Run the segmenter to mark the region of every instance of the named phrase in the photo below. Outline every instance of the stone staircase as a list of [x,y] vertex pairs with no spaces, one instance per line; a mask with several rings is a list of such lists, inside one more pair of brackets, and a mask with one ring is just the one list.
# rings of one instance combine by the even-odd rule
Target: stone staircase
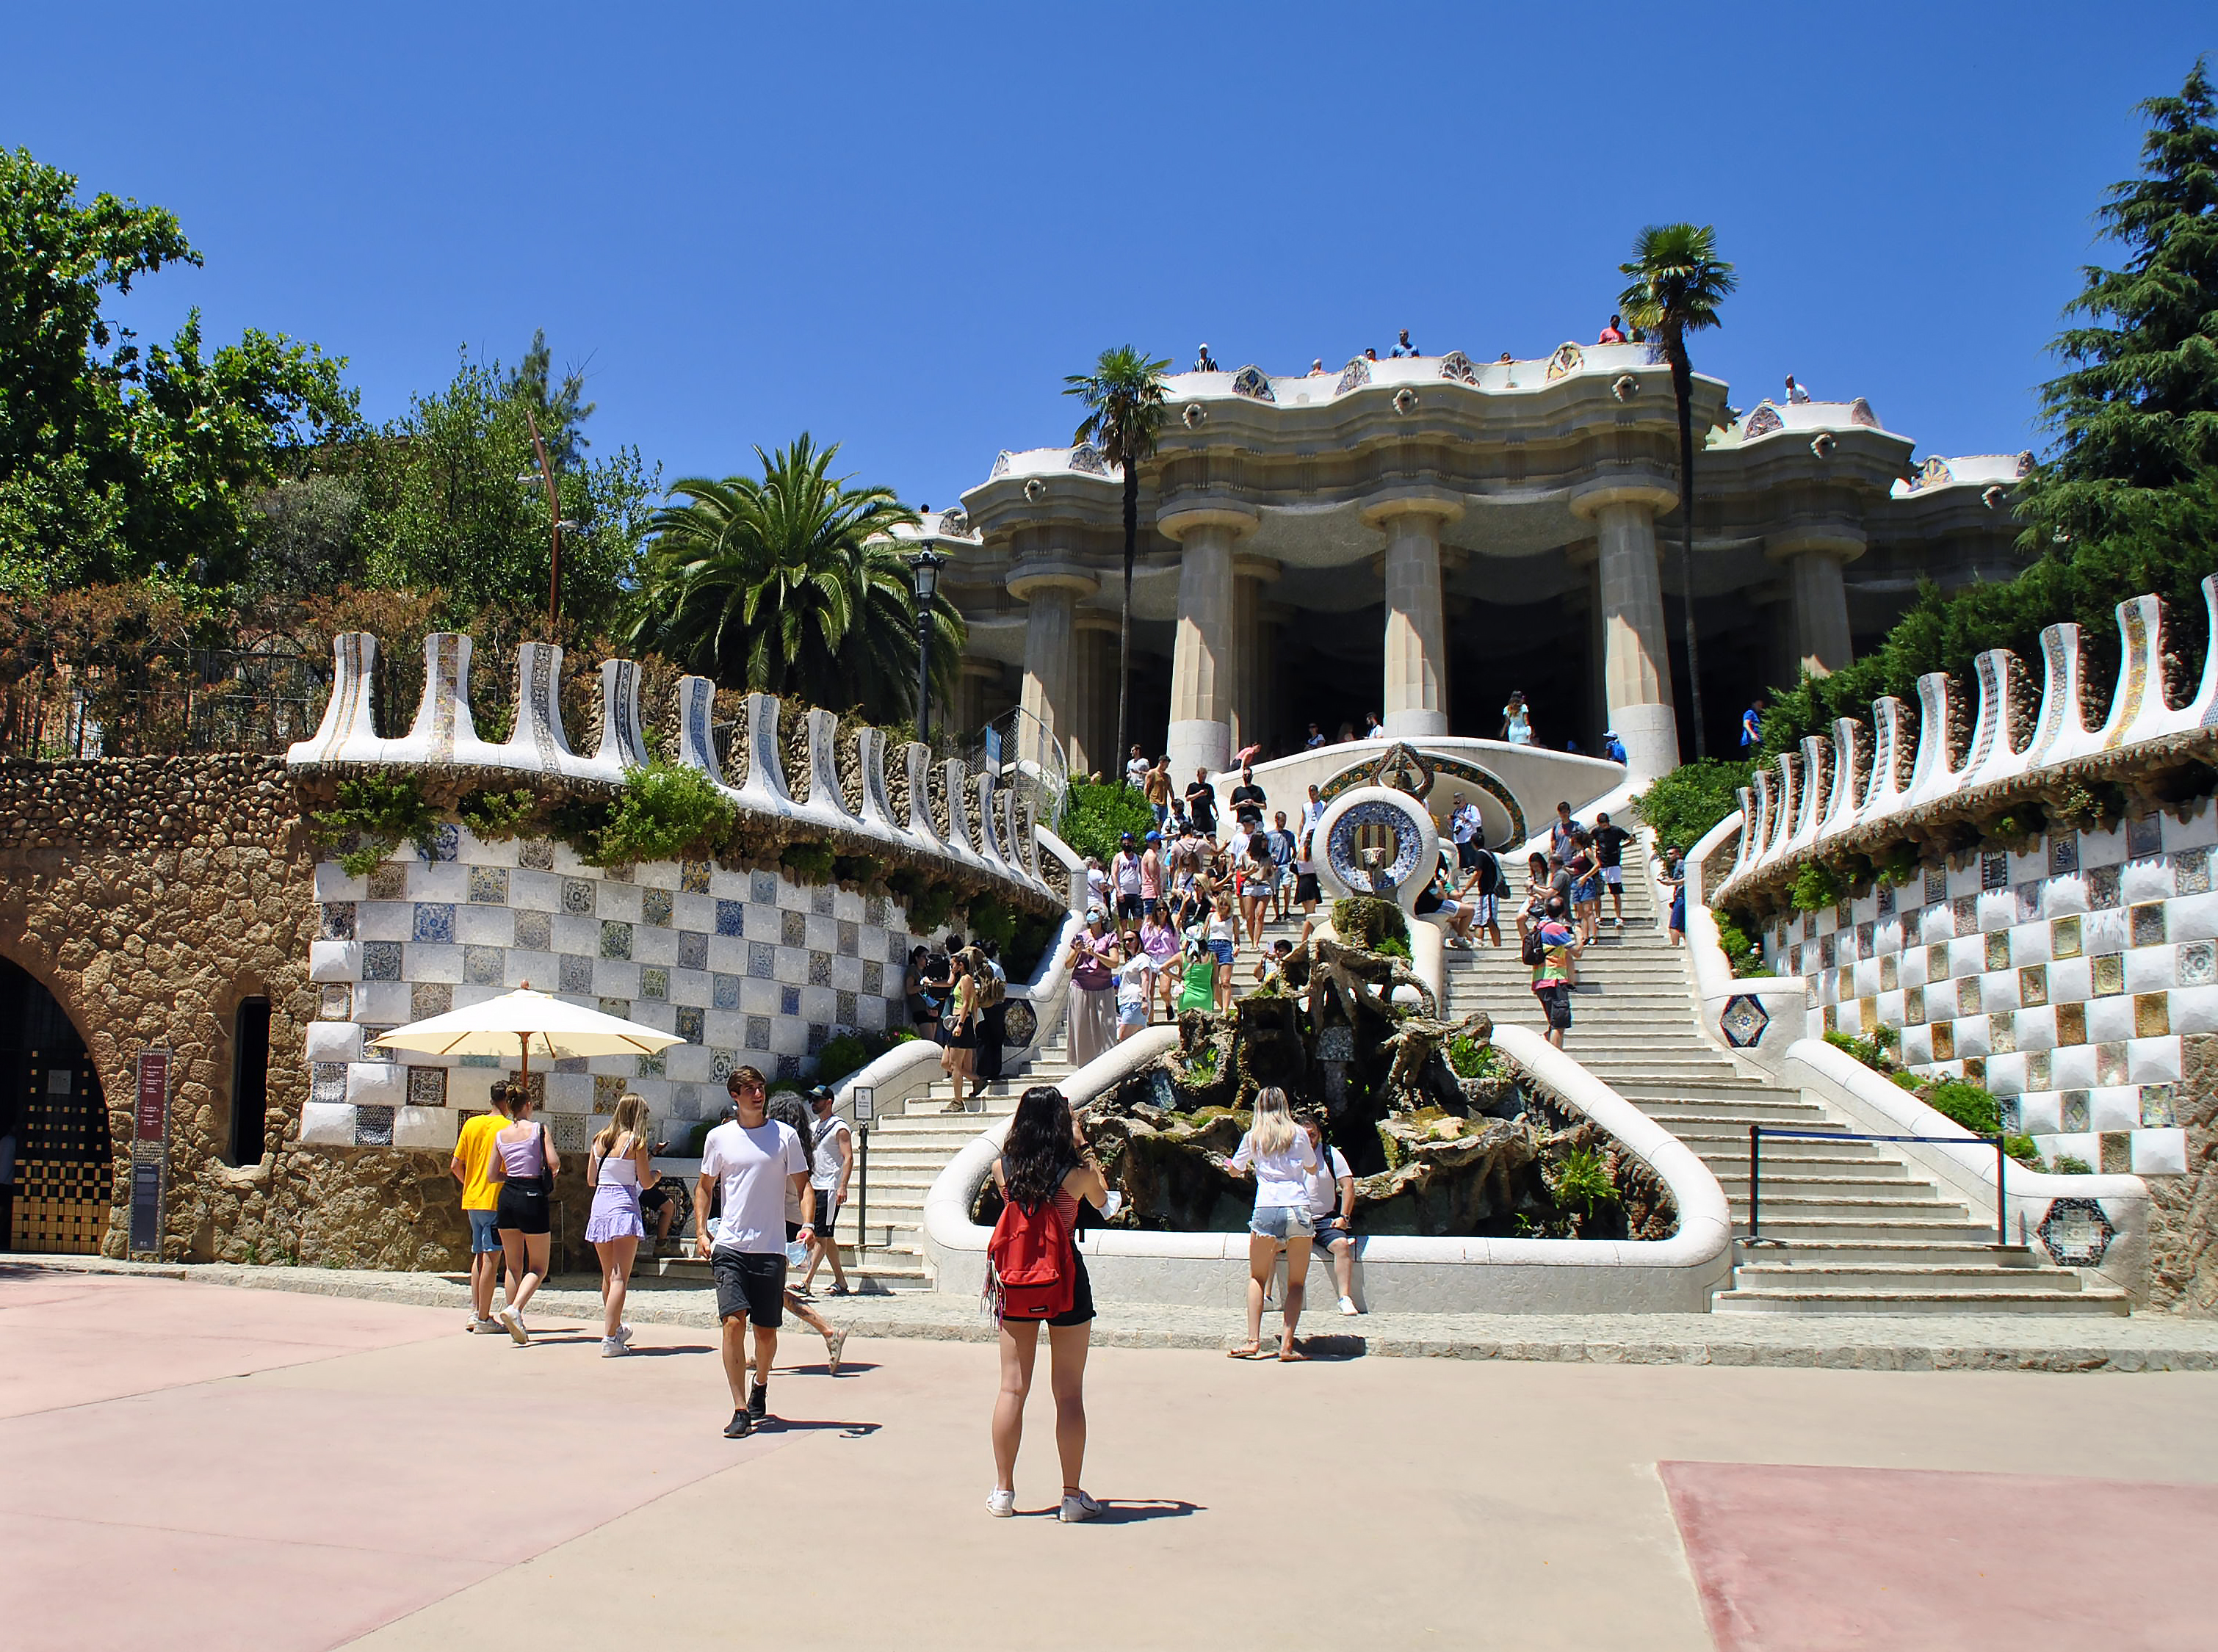
[[[1762,1244],[1738,1243],[1733,1286],[1713,1299],[1723,1312],[2123,1314],[2125,1293],[2084,1284],[2076,1271],[2044,1264],[2024,1246],[1995,1246],[1992,1223],[1884,1143],[1822,1140],[1765,1141],[1762,1154]],[[1750,1126],[1756,1124],[1826,1132],[1849,1129],[1816,1100],[1747,1078],[1700,1033],[1682,951],[1671,948],[1658,923],[1658,906],[1645,853],[1626,846],[1625,926],[1611,925],[1607,895],[1602,935],[1583,956],[1565,1052],[1694,1150],[1720,1181],[1742,1235],[1748,1220]],[[1451,1016],[1484,1010],[1499,1023],[1546,1029],[1506,912],[1503,948],[1447,953]]]

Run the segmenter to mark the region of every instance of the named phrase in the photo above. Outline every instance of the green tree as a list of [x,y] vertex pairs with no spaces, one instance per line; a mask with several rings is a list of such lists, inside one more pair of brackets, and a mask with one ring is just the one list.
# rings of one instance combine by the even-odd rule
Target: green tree
[[2137,107],[2148,121],[2141,176],[2111,186],[2097,222],[2127,254],[2116,269],[2091,265],[2052,350],[2064,369],[2043,388],[2041,405],[2055,445],[2024,483],[2016,509],[2029,526],[2020,543],[2038,557],[2017,579],[1943,592],[1929,584],[1877,649],[1828,678],[1802,679],[1766,716],[1766,754],[1786,749],[1841,716],[1862,716],[1883,695],[1913,700],[1918,675],[1945,671],[1967,681],[1978,653],[2002,647],[2035,660],[2042,628],[2075,621],[2091,643],[2085,662],[2091,699],[2098,699],[2115,679],[2115,605],[2147,591],[2161,595],[2175,621],[2166,647],[2190,682],[2200,671],[2205,640],[2198,582],[2218,564],[2218,113],[2204,63],[2198,59],[2177,96],[2149,98]]
[[[536,410],[533,391],[492,362],[475,361],[464,350],[452,383],[435,395],[413,397],[409,410],[385,428],[362,467],[362,481],[370,513],[371,577],[377,584],[445,591],[454,616],[491,607],[544,611],[551,577],[549,528],[527,416]],[[578,525],[563,535],[561,611],[598,626],[616,627],[635,594],[638,559],[657,477],[626,447],[609,458],[563,469],[555,479],[563,518]]]
[[505,387],[510,396],[523,399],[535,413],[553,467],[561,471],[577,467],[582,461],[584,450],[592,444],[582,434],[585,423],[597,409],[597,404],[583,400],[585,380],[583,369],[567,366],[559,382],[553,377],[551,355],[543,329],[536,329],[531,344],[517,368],[510,374]]
[[1164,371],[1168,359],[1151,360],[1131,344],[1105,349],[1090,374],[1066,376],[1066,394],[1078,397],[1090,411],[1074,435],[1074,444],[1091,442],[1122,470],[1124,550],[1117,732],[1112,773],[1121,776],[1129,738],[1128,716],[1132,586],[1137,542],[1138,474],[1140,464],[1153,454],[1166,413]]
[[1633,260],[1619,267],[1631,281],[1618,302],[1628,322],[1659,342],[1670,371],[1676,405],[1680,454],[1680,524],[1689,702],[1696,761],[1707,757],[1701,693],[1692,554],[1695,455],[1691,409],[1691,366],[1685,335],[1719,325],[1718,306],[1738,286],[1732,265],[1719,259],[1713,227],[1683,222],[1644,227],[1636,242]]
[[[680,480],[654,518],[632,646],[656,652],[723,684],[790,696],[832,708],[854,708],[882,722],[913,715],[915,603],[910,572],[889,530],[920,519],[887,488],[830,474],[838,446],[819,449],[806,432],[791,444],[769,454],[755,449],[763,474]],[[933,605],[933,671],[944,689],[963,647],[963,622],[944,595]]]
[[142,350],[133,333],[102,318],[103,299],[175,263],[201,263],[172,213],[103,193],[85,203],[76,199],[77,178],[19,150],[0,152],[0,591],[18,594],[93,579],[109,580],[158,573],[204,585],[228,581],[244,572],[261,494],[313,446],[356,427],[356,398],[339,378],[344,360],[325,357],[318,348],[251,329],[238,343],[208,351],[195,312],[170,341]]

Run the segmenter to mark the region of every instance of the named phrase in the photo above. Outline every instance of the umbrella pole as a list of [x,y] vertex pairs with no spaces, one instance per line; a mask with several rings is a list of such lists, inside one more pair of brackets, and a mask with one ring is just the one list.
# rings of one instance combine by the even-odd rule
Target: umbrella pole
[[519,1032],[519,1041],[520,1073],[528,1093],[529,1059],[529,1032]]

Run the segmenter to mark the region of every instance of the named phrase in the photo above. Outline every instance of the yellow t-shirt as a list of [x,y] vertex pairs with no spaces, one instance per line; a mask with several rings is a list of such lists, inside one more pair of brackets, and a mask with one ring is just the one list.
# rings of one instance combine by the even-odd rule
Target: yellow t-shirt
[[499,1184],[488,1181],[486,1173],[495,1150],[494,1137],[511,1122],[491,1111],[474,1116],[462,1126],[455,1153],[463,1166],[465,1178],[462,1209],[491,1210],[498,1208]]

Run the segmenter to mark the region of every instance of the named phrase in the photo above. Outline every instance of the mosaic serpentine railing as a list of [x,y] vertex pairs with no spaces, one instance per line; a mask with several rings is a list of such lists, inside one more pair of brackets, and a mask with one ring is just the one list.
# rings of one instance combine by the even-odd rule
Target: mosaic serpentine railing
[[[826,841],[867,853],[870,845],[893,846],[1044,897],[1056,894],[1041,873],[1036,807],[958,758],[935,765],[928,746],[911,741],[899,750],[907,807],[898,817],[887,789],[885,733],[870,726],[854,730],[843,777],[837,716],[819,708],[806,711],[806,746],[796,744],[794,778],[790,780],[779,733],[781,701],[768,693],[745,696],[740,737],[733,746],[736,783],[725,777],[710,727],[716,686],[708,678],[687,675],[676,685],[672,761],[703,771],[742,812],[820,831]],[[370,691],[378,644],[371,634],[356,632],[335,636],[333,690],[316,734],[288,748],[288,766],[309,772],[383,766],[448,767],[615,787],[650,760],[640,719],[640,666],[631,660],[601,662],[598,739],[591,757],[571,750],[560,714],[563,650],[548,643],[520,646],[512,733],[498,744],[479,739],[470,710],[469,680],[473,640],[464,634],[435,633],[424,638],[424,688],[412,728],[398,739],[378,738],[372,727]]]
[[2077,783],[2102,782],[2124,785],[2137,814],[2175,802],[2162,785],[2166,771],[2218,759],[2218,574],[2202,581],[2209,641],[2197,690],[2177,705],[2168,691],[2164,604],[2149,594],[2117,605],[2120,665],[2107,716],[2096,725],[2085,715],[2083,641],[2076,623],[2053,624],[2040,634],[2045,681],[2035,696],[2024,663],[2009,650],[1988,650],[1975,659],[1976,700],[1968,708],[1963,687],[1944,672],[1920,677],[1917,711],[1893,696],[1874,702],[1871,723],[1840,718],[1830,739],[1813,735],[1757,773],[1739,794],[1744,829],[1730,872],[1707,899],[1718,908],[1757,904],[1782,888],[1807,861],[1872,851],[1991,807],[1998,811]]

